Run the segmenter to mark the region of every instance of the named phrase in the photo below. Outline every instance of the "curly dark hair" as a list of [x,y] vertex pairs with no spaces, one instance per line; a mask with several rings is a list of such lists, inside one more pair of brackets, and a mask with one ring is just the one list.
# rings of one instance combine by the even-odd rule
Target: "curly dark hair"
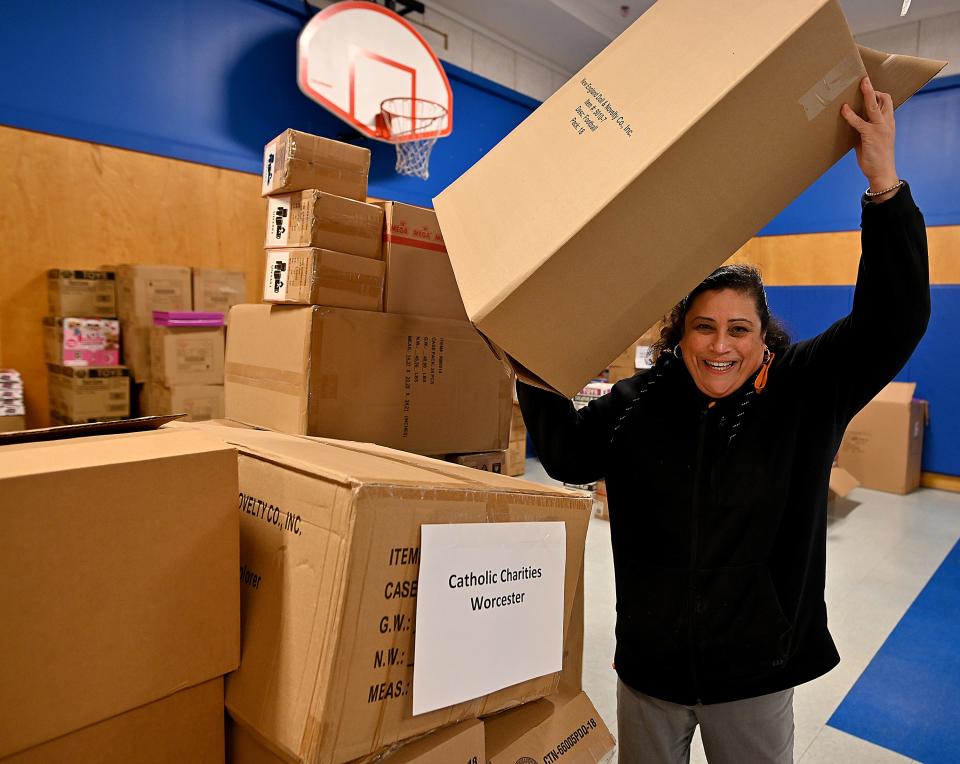
[[761,324],[761,333],[766,332],[765,344],[775,353],[779,353],[789,346],[790,338],[784,326],[770,313],[760,272],[756,267],[743,264],[723,265],[714,271],[696,287],[664,317],[659,339],[654,343],[651,353],[651,362],[656,363],[663,353],[672,354],[674,348],[682,338],[685,319],[688,308],[698,296],[705,292],[731,289],[751,297],[754,301]]

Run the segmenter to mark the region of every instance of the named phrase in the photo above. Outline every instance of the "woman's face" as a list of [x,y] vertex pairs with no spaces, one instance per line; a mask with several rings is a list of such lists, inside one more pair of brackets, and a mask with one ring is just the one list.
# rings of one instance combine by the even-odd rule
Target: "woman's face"
[[752,298],[746,294],[730,289],[705,292],[697,296],[687,311],[680,346],[683,362],[699,390],[712,398],[722,398],[736,391],[760,367],[763,357],[764,343],[759,316]]

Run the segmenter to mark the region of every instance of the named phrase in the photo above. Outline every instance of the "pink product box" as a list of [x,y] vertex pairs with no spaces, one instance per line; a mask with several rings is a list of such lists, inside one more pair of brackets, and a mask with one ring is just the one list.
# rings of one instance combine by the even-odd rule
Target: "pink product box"
[[153,317],[154,325],[170,327],[219,327],[225,325],[223,312],[177,311],[153,311]]
[[47,361],[58,365],[80,367],[103,367],[118,366],[120,362],[120,322],[116,319],[63,317],[52,317],[45,320]]

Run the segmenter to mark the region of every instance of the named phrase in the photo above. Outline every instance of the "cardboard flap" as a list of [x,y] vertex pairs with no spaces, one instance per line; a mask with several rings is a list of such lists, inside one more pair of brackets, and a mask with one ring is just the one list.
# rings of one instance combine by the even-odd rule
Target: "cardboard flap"
[[170,415],[153,416],[89,423],[73,424],[28,430],[0,433],[0,446],[6,445],[66,439],[96,435],[101,435],[136,432],[157,429],[163,425],[185,416],[185,414],[174,414]]
[[879,402],[905,404],[909,404],[912,400],[914,396],[916,385],[914,382],[891,382],[875,396],[874,401]]
[[948,62],[944,61],[896,54],[891,54],[859,45],[858,49],[865,68],[875,89],[891,94],[896,109],[941,71]]
[[859,481],[845,469],[838,467],[832,467],[829,480],[829,487],[830,491],[840,497],[846,497],[852,490],[860,485]]

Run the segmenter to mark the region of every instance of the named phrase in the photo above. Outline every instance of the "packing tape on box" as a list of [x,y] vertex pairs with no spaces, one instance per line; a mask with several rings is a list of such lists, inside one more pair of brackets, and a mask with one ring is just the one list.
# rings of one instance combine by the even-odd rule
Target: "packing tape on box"
[[809,120],[816,118],[825,108],[836,100],[845,90],[865,76],[866,71],[858,51],[852,51],[841,59],[839,63],[830,70],[805,93],[799,100]]
[[383,238],[384,242],[439,252],[446,254],[447,252],[445,245],[428,242],[422,240],[385,233]]
[[382,277],[351,272],[332,267],[319,265],[315,268],[314,277],[324,280],[322,286],[328,289],[353,293],[357,293],[364,296],[377,297],[381,294],[383,281]]
[[225,364],[225,381],[268,390],[282,394],[298,396],[304,393],[307,388],[307,378],[305,374],[297,372],[287,371],[256,365],[231,362]]

